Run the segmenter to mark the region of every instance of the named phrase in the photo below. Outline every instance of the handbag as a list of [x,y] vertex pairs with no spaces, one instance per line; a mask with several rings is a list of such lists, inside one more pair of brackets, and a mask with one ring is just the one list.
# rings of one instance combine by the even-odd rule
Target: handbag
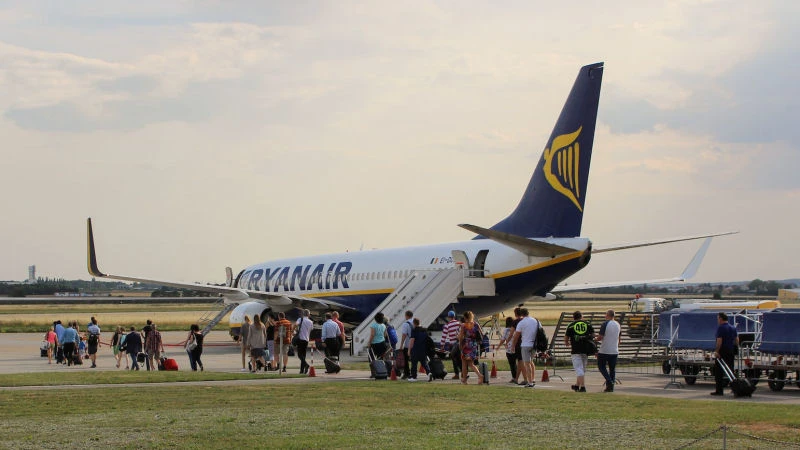
[[302,330],[303,321],[301,317],[299,328],[298,326],[298,332],[293,336],[291,341],[291,345],[295,347],[299,346],[300,342],[300,334]]
[[197,342],[195,338],[194,333],[192,333],[191,338],[186,342],[185,349],[188,351],[193,351],[197,346]]

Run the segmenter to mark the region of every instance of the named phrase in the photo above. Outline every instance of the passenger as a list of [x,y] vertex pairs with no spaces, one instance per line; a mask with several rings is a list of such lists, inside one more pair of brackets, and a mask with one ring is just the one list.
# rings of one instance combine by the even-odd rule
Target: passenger
[[522,320],[517,324],[513,339],[515,343],[519,340],[522,360],[522,364],[520,370],[526,381],[525,387],[530,388],[535,387],[535,366],[533,360],[535,349],[534,345],[537,331],[540,323],[535,319],[529,316],[529,311],[525,308],[521,308],[520,312],[522,316]]
[[74,360],[75,364],[82,365],[85,358],[87,358],[86,349],[87,347],[85,338],[79,333],[78,336],[79,336],[78,351],[78,355],[75,361]]
[[[519,375],[523,375],[522,385],[526,385],[531,381],[524,377],[526,374],[522,372],[522,361],[521,340],[516,340],[513,344],[514,352],[516,360],[516,366],[517,370],[514,376],[513,380],[518,382]],[[521,311],[523,307],[518,307],[514,309],[514,320],[512,326],[512,330],[511,334],[513,339],[517,327],[523,318]]]
[[187,342],[193,341],[197,343],[193,350],[188,350],[191,369],[193,371],[197,371],[198,366],[201,372],[204,368],[201,359],[203,348],[203,341],[204,337],[200,330],[199,326],[196,324],[191,324],[190,331],[187,337]]
[[420,322],[418,318],[414,318],[413,323],[414,327],[412,331],[409,345],[410,349],[411,371],[411,375],[408,381],[413,382],[417,381],[417,367],[420,363],[428,375],[428,382],[433,381],[433,375],[429,367],[427,354],[428,352],[428,341],[429,337],[426,329],[420,326]]
[[576,384],[570,387],[577,392],[586,392],[585,383],[585,371],[588,360],[588,355],[594,353],[594,346],[593,342],[594,336],[594,331],[592,325],[582,320],[582,315],[580,311],[575,311],[573,314],[574,321],[568,325],[564,339],[565,345],[571,346],[571,357],[574,369],[577,377]]
[[151,329],[145,338],[145,352],[147,355],[147,370],[156,370],[157,366],[160,361],[161,355],[164,351],[162,337],[155,324],[151,324]]
[[481,334],[480,326],[473,320],[474,316],[471,311],[467,311],[463,314],[464,324],[461,326],[458,338],[460,345],[462,364],[462,376],[461,380],[462,384],[467,384],[468,367],[475,371],[478,376],[478,384],[483,384],[485,380],[476,366],[480,350],[481,340]]
[[[239,338],[241,350],[242,370],[243,372],[247,371],[246,359],[250,352],[248,338],[251,328],[251,321],[249,317],[245,313],[244,320],[240,327],[240,331]],[[250,364],[251,368],[254,367],[254,362],[251,356],[250,359]]]
[[131,359],[131,363],[130,370],[140,370],[138,363],[137,356],[142,350],[142,337],[136,330],[134,326],[131,326],[129,332],[126,336],[124,342],[127,352]]
[[403,373],[400,379],[406,379],[410,377],[410,367],[409,363],[410,355],[409,349],[411,334],[413,331],[413,324],[412,320],[413,316],[413,312],[409,310],[405,312],[405,320],[401,326],[401,336],[400,347],[404,357],[403,366]]
[[515,345],[513,341],[514,331],[513,325],[515,320],[510,316],[506,318],[506,327],[502,332],[501,339],[498,344],[498,348],[504,346],[507,359],[512,377],[509,383],[517,384],[517,363],[515,349],[514,351]]
[[[66,362],[64,355],[63,345],[64,339],[63,340],[65,328],[62,324],[61,320],[54,321],[54,330],[57,337],[56,360],[57,363],[62,363]],[[62,358],[59,361],[59,352]]]
[[298,358],[300,361],[300,374],[306,374],[310,366],[306,361],[306,357],[311,330],[313,327],[313,322],[309,319],[310,311],[306,309],[302,311],[302,316],[296,321],[297,329],[297,342],[296,349]]
[[124,356],[126,363],[126,369],[130,368],[129,367],[127,357],[125,352],[121,350],[125,337],[125,335],[122,326],[117,326],[114,335],[112,336],[111,345],[112,351],[116,361],[116,367],[119,368],[121,364],[121,360]]
[[91,368],[96,368],[96,357],[98,349],[100,345],[100,337],[101,331],[99,326],[95,317],[94,316],[90,318],[90,322],[87,326],[87,351],[88,355],[92,362]]
[[597,357],[598,368],[605,380],[605,387],[604,392],[613,392],[616,381],[615,374],[615,370],[619,352],[618,347],[621,329],[619,323],[615,319],[615,311],[610,309],[606,312],[605,317],[606,321],[601,325],[598,336],[596,338],[600,345]]
[[275,342],[275,317],[270,313],[267,317],[266,328],[267,326],[267,342],[268,358],[269,358],[267,366],[269,370],[277,370],[276,356],[275,349],[276,351]]
[[142,333],[141,335],[143,343],[145,341],[148,333],[149,333],[152,328],[152,320],[148,319],[146,320],[146,324],[142,329]]
[[[440,343],[440,348],[446,352],[452,352],[457,346],[460,323],[456,318],[456,313],[452,310],[448,312],[448,322],[443,328]],[[460,377],[461,363],[460,358],[458,360],[452,359],[454,374],[453,379],[459,379]]]
[[[250,348],[251,362],[250,372],[256,373],[261,366],[265,371],[266,367],[265,350],[266,346],[266,328],[260,319],[260,315],[256,314],[253,317],[253,322],[248,335],[248,344]],[[259,361],[262,365],[259,366]]]
[[[718,312],[718,326],[716,332],[716,344],[714,358],[723,360],[732,370],[734,365],[735,349],[739,344],[738,334],[735,327],[729,324],[727,314],[723,312]],[[724,394],[724,378],[723,371],[715,366],[715,391],[710,394],[720,396]]]
[[275,343],[278,347],[280,354],[278,358],[278,369],[286,373],[286,367],[288,363],[288,353],[292,338],[293,333],[292,324],[285,316],[285,313],[279,311],[278,316],[278,320],[275,324],[275,332],[274,337]]
[[334,357],[338,360],[340,352],[340,342],[341,332],[339,327],[334,320],[331,313],[326,313],[325,316],[326,320],[323,324],[322,329],[322,334],[321,338],[325,345],[325,355],[330,358]]
[[374,321],[370,326],[370,336],[369,340],[371,349],[374,356],[378,359],[383,359],[388,351],[388,347],[387,343],[388,335],[386,326],[384,323],[384,314],[381,311],[374,316]]
[[336,310],[331,312],[333,321],[337,324],[340,330],[340,334],[339,339],[340,340],[339,347],[340,351],[345,347],[346,339],[346,333],[344,325],[339,319],[339,314]]
[[52,364],[53,354],[58,344],[57,335],[52,328],[48,329],[43,339],[47,342],[47,350],[48,364]]

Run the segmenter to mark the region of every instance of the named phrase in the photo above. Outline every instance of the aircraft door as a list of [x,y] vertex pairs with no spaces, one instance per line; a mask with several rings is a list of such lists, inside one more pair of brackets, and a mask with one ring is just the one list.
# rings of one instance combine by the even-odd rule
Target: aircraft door
[[482,277],[485,276],[484,270],[485,270],[486,259],[488,255],[489,249],[484,249],[480,250],[476,256],[474,264],[472,268],[474,272],[470,275]]
[[451,253],[455,267],[467,270],[470,269],[470,265],[469,260],[465,252],[461,250],[452,250]]

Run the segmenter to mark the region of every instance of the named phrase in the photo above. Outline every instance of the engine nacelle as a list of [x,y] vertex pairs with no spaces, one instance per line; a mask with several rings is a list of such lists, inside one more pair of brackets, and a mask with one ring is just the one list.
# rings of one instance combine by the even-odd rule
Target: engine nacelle
[[241,325],[244,321],[244,317],[247,316],[251,318],[251,323],[253,316],[258,315],[262,321],[270,310],[270,307],[264,303],[255,301],[243,303],[234,308],[229,317],[230,334],[235,340],[239,340]]

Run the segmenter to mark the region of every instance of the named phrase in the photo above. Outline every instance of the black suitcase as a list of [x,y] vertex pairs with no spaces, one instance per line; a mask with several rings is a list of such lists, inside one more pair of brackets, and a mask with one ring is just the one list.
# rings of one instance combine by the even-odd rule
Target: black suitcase
[[730,381],[729,385],[733,391],[734,397],[751,397],[756,388],[747,378],[738,378],[724,360],[718,357],[717,362],[721,368],[725,377]]
[[480,373],[483,378],[483,383],[485,384],[489,384],[489,371],[488,366],[486,362],[481,362],[479,365],[479,369]]
[[378,380],[384,380],[388,379],[389,374],[387,370],[387,365],[384,360],[376,359],[374,354],[370,348],[368,352],[369,363],[371,374],[371,378]]
[[326,357],[323,359],[325,367],[325,373],[330,374],[335,374],[340,372],[341,368],[338,359],[335,357]]
[[437,357],[430,360],[429,365],[433,378],[436,379],[444,380],[447,375],[445,368],[444,363],[441,359]]

